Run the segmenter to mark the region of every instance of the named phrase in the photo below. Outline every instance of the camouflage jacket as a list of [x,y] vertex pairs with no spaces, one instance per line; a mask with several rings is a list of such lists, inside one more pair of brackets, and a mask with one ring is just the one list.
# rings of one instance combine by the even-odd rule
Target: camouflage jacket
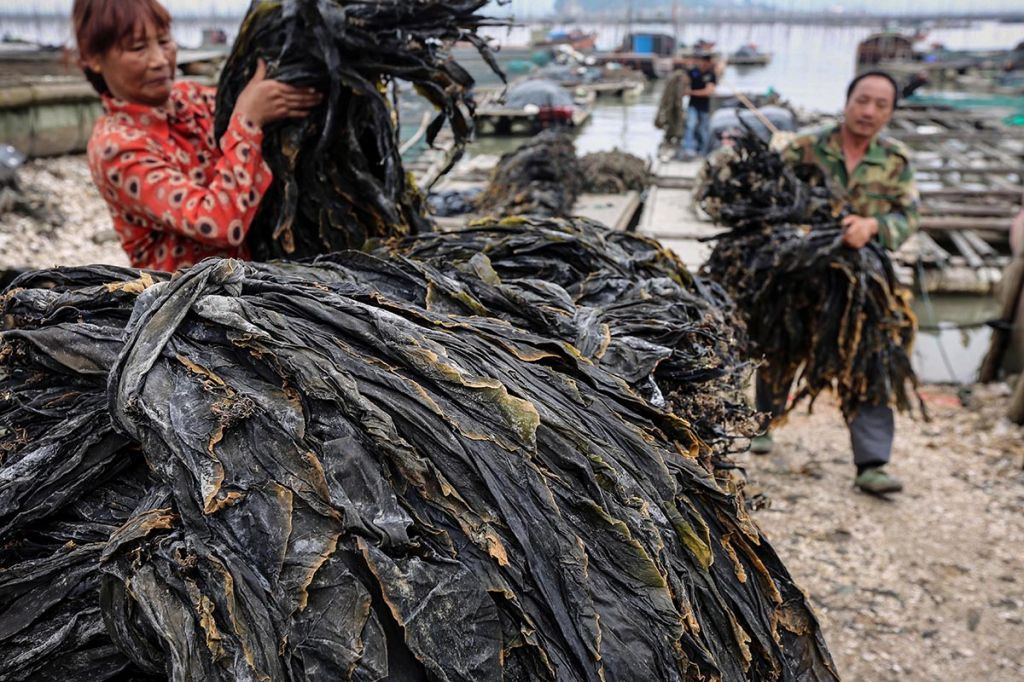
[[813,163],[822,168],[838,192],[845,193],[845,199],[856,214],[877,219],[879,226],[878,238],[885,247],[895,250],[917,229],[919,222],[919,197],[907,148],[897,141],[877,136],[871,143],[865,155],[852,174],[848,175],[839,137],[839,125],[834,125],[797,137],[782,154],[787,163]]

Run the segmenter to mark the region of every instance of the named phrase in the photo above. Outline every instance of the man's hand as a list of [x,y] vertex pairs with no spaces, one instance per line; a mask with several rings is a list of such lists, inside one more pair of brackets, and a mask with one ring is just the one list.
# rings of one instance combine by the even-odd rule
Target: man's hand
[[878,234],[879,228],[877,219],[868,217],[852,215],[845,217],[842,221],[842,225],[844,229],[843,241],[846,246],[856,249],[859,249],[866,245],[874,236]]

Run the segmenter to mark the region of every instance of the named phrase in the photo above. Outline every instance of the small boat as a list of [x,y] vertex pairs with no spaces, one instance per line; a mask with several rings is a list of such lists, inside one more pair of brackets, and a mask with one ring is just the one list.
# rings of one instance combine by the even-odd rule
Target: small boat
[[763,66],[768,64],[771,59],[771,53],[761,52],[755,44],[751,43],[741,47],[733,53],[729,54],[727,60],[729,65],[738,66]]
[[538,48],[547,48],[552,50],[561,45],[566,45],[579,52],[586,53],[592,52],[595,48],[597,35],[596,32],[585,33],[579,30],[566,31],[551,31],[544,40],[540,40],[533,43],[533,47]]
[[584,124],[590,118],[597,94],[593,91],[571,92],[554,81],[543,79],[531,79],[513,84],[507,92],[497,91],[481,96],[474,115],[478,135],[492,135],[533,134],[544,128],[555,127],[575,128]]

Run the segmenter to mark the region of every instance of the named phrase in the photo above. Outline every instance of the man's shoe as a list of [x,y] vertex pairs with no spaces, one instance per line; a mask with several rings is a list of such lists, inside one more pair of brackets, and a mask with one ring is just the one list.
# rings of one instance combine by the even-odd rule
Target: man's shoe
[[764,455],[770,453],[773,448],[773,439],[770,433],[765,433],[765,434],[757,436],[751,439],[750,450],[753,454]]
[[903,489],[902,483],[897,479],[886,472],[883,467],[869,467],[857,475],[854,482],[856,486],[865,492],[877,495],[899,492]]

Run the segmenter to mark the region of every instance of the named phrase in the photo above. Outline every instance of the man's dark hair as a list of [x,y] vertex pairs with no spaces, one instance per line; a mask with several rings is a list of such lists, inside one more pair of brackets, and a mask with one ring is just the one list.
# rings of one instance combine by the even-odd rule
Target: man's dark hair
[[886,72],[878,70],[873,70],[864,72],[856,76],[850,83],[847,89],[846,96],[846,101],[850,101],[849,100],[858,83],[869,77],[880,77],[885,79],[893,86],[894,94],[893,107],[895,107],[900,95],[900,88],[893,76]]

